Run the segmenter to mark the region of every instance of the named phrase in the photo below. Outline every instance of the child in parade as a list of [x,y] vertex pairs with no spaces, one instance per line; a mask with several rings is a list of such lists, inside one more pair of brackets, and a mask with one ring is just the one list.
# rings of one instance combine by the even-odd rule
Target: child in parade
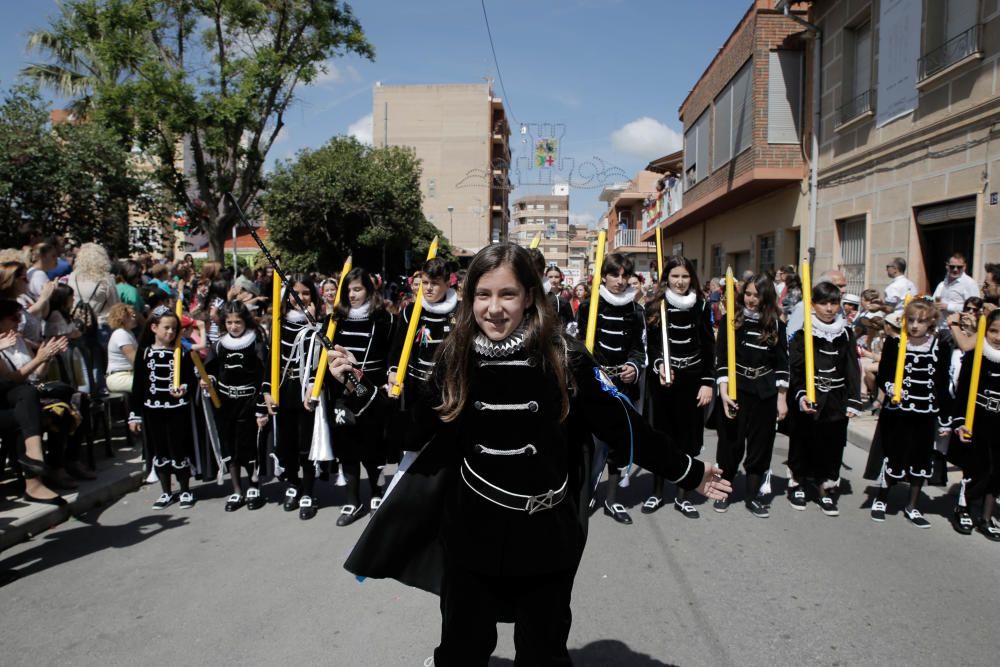
[[[445,341],[433,379],[433,389],[418,408],[419,441],[428,443],[396,482],[344,566],[358,576],[391,577],[441,595],[442,632],[433,660],[438,667],[485,665],[497,644],[496,622],[513,620],[517,664],[570,665],[566,644],[571,624],[570,602],[575,574],[583,553],[589,491],[588,448],[594,434],[628,458],[632,449],[639,465],[713,498],[723,498],[730,488],[716,468],[702,464],[674,447],[672,440],[651,430],[612,384],[602,381],[598,365],[579,343],[565,337],[549,307],[539,307],[545,296],[526,249],[510,244],[492,244],[472,259],[454,333]],[[336,376],[351,372],[353,359],[344,353],[334,355],[330,371]]]
[[[671,432],[678,447],[690,456],[698,456],[703,449],[704,408],[710,404],[713,394],[715,354],[711,311],[698,288],[699,283],[692,261],[675,254],[665,261],[663,282],[653,300],[646,305],[648,346],[651,362],[647,380],[647,399],[650,410],[648,417],[653,428],[662,432]],[[652,493],[642,506],[642,513],[653,513],[663,505],[663,477],[654,475]],[[673,506],[686,518],[699,518],[699,512],[685,496],[685,491],[678,486]],[[670,359],[664,358],[659,305],[665,301],[667,316]]]
[[[359,267],[351,270],[345,278],[340,301],[335,313],[338,323],[333,342],[351,353],[358,362],[358,368],[376,387],[386,385],[393,318],[384,308],[382,299],[369,272]],[[360,496],[360,466],[364,465],[368,478],[371,496],[370,507],[373,512],[380,506],[382,493],[380,482],[386,461],[385,440],[385,414],[372,394],[371,401],[353,412],[353,423],[340,424],[341,419],[335,419],[334,450],[342,466],[347,483],[347,503],[343,507],[337,521],[337,526],[346,526],[357,520],[363,512]]]
[[[974,428],[970,431],[966,422],[966,410],[971,389],[973,353],[968,351],[963,358],[952,409],[952,424],[960,442],[953,442],[951,447],[964,450],[961,457],[963,461],[963,492],[956,519],[956,529],[963,534],[971,533],[971,526],[975,523],[982,534],[991,541],[1000,541],[1000,524],[993,516],[1000,489],[1000,309],[995,309],[988,314],[981,367],[975,399]],[[977,501],[981,502],[981,512],[978,522],[974,521],[966,508]],[[968,525],[970,530],[958,530],[962,525]]]
[[[233,492],[227,499],[224,511],[233,512],[245,504],[250,511],[258,509],[266,503],[260,491],[259,479],[261,462],[258,450],[258,431],[267,424],[268,418],[261,388],[268,368],[266,342],[255,321],[243,302],[233,299],[222,308],[225,332],[212,346],[212,355],[205,366],[210,378],[202,378],[202,385],[213,383],[222,406],[216,411],[216,421],[224,462],[228,463]],[[247,484],[245,495],[240,470],[246,470]]]
[[848,420],[861,412],[860,369],[853,333],[840,310],[841,291],[833,283],[823,281],[812,288],[812,326],[814,355],[815,405],[808,401],[806,386],[805,336],[803,330],[797,331],[789,343],[790,391],[794,397],[793,426],[788,459],[790,475],[788,489],[789,502],[795,510],[804,510],[808,504],[802,482],[812,478],[818,488],[818,506],[826,516],[839,516],[837,503],[843,452],[846,445]]
[[893,400],[900,339],[891,337],[885,341],[877,374],[877,386],[885,391],[886,399],[879,417],[879,429],[884,457],[880,488],[871,508],[871,519],[877,522],[885,521],[889,493],[892,486],[907,480],[910,486],[909,500],[904,509],[905,518],[916,527],[929,528],[930,524],[917,507],[922,485],[933,476],[935,436],[939,430],[947,431],[950,427],[949,371],[951,362],[951,347],[936,334],[940,311],[922,298],[911,302],[902,310],[907,336],[904,371],[899,404]]
[[[620,253],[613,253],[606,257],[602,267],[602,282],[598,295],[590,295],[598,300],[596,335],[593,352],[594,358],[612,379],[616,388],[631,401],[635,402],[639,397],[639,377],[646,364],[645,315],[641,306],[635,302],[636,291],[628,286],[629,279],[634,273],[634,264],[630,258]],[[619,523],[630,525],[632,521],[624,506],[616,501],[622,471],[626,469],[629,461],[620,457],[618,452],[611,452],[607,459],[608,479],[603,512]],[[588,301],[579,307],[577,323],[577,336],[585,340],[588,325],[590,305]]]
[[[182,510],[193,507],[195,500],[189,486],[194,460],[194,437],[189,388],[196,383],[193,363],[187,354],[180,355],[180,385],[174,388],[173,381],[175,370],[174,350],[180,331],[180,322],[174,311],[165,306],[160,306],[151,313],[139,342],[131,393],[133,406],[138,405],[138,413],[133,412],[129,418],[129,428],[136,433],[144,430],[153,459],[153,465],[163,491],[153,505],[153,509],[162,510],[178,501]],[[176,477],[180,490],[179,497],[172,492],[171,475]]]
[[[286,484],[284,510],[290,512],[299,509],[300,519],[309,520],[316,514],[316,508],[313,496],[316,475],[315,462],[309,460],[315,422],[315,412],[309,408],[313,372],[320,355],[320,325],[311,324],[305,312],[299,309],[299,301],[315,320],[319,295],[312,279],[306,274],[292,274],[280,306],[282,312],[280,334],[280,385],[277,389],[280,402],[275,407],[272,395],[276,390],[268,379],[263,383],[264,399],[269,415],[277,415],[277,451],[281,472],[280,477]],[[291,298],[290,291],[294,291],[298,297],[298,303]]]
[[[789,386],[788,355],[785,329],[773,284],[766,274],[758,274],[741,283],[736,300],[734,317],[736,360],[728,359],[728,331],[725,317],[720,324],[716,350],[719,399],[715,413],[718,436],[718,461],[730,483],[742,462],[746,473],[745,506],[757,518],[768,518],[770,511],[770,467],[775,437],[775,422],[783,420],[787,414],[786,394]],[[736,363],[737,399],[734,404],[728,393],[728,371],[730,363]],[[729,501],[724,499],[715,502],[712,508],[718,512],[728,511]]]

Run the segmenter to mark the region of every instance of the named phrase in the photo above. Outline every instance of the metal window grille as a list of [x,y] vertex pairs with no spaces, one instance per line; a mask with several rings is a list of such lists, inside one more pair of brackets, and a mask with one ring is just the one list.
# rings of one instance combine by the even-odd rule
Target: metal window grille
[[844,273],[848,283],[848,292],[858,294],[865,289],[865,274],[866,240],[865,235],[866,221],[864,216],[839,222],[840,231],[841,269]]

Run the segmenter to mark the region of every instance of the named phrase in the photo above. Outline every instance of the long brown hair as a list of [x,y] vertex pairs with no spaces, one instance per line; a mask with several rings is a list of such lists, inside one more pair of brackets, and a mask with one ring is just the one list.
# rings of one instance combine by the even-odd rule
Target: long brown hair
[[705,298],[700,290],[697,273],[693,263],[687,258],[681,255],[671,255],[664,264],[663,273],[660,277],[653,296],[646,304],[646,321],[649,326],[659,326],[660,320],[660,311],[659,307],[661,300],[666,298],[666,293],[669,289],[668,278],[670,271],[681,266],[687,271],[690,277],[690,283],[688,292],[696,294],[696,306],[700,309]]
[[760,313],[761,342],[768,346],[778,342],[778,325],[781,313],[778,307],[776,293],[771,279],[764,272],[753,276],[742,282],[736,296],[736,311],[734,315],[734,328],[739,329],[743,325],[745,301],[744,294],[747,285],[753,283],[758,293],[759,304],[758,309]]
[[559,387],[561,399],[560,421],[568,417],[570,382],[567,370],[567,348],[561,332],[561,324],[550,306],[542,288],[540,278],[533,265],[528,251],[514,244],[502,243],[488,246],[475,255],[469,266],[453,330],[439,350],[435,367],[435,382],[441,388],[442,403],[435,407],[443,421],[450,422],[456,419],[464,409],[469,393],[472,343],[479,330],[473,311],[476,288],[483,275],[503,266],[508,266],[533,302],[524,312],[524,321],[527,326],[524,342],[525,350],[540,361],[543,368],[554,375]]

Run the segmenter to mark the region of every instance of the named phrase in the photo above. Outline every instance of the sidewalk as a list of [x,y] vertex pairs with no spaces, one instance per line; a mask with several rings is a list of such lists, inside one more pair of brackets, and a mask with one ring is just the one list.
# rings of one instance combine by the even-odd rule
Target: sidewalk
[[859,416],[849,420],[848,431],[848,442],[857,447],[865,451],[869,451],[872,439],[874,435],[878,417],[871,415],[871,411],[867,411]]
[[[26,502],[14,493],[15,479],[9,478],[0,483],[0,552],[69,519],[72,516],[81,514],[138,488],[144,479],[141,448],[115,447],[115,457],[109,458],[103,455],[104,450],[102,442],[96,446],[96,469],[97,479],[92,481],[81,481],[78,491],[62,493],[68,504],[62,507]],[[116,445],[124,440],[115,438]]]

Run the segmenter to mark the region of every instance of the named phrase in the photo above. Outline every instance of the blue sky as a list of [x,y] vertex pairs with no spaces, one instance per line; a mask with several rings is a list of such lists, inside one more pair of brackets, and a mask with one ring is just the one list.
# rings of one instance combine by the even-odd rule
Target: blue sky
[[[516,159],[520,149],[517,123],[564,123],[562,154],[578,163],[595,157],[632,175],[651,159],[680,147],[679,105],[749,6],[751,0],[485,0],[507,96],[503,95],[494,65],[479,0],[369,0],[350,3],[377,52],[374,62],[352,57],[332,61],[328,74],[300,92],[299,99],[286,118],[286,129],[268,160],[291,158],[302,147],[316,148],[336,134],[370,135],[371,91],[376,80],[387,84],[476,82],[493,77],[495,93],[504,97],[513,129],[512,150]],[[47,25],[47,18],[58,12],[54,0],[0,0],[0,85],[8,87],[31,56],[24,49],[27,31]],[[604,210],[597,189],[572,190],[571,209],[578,223],[592,220]]]

